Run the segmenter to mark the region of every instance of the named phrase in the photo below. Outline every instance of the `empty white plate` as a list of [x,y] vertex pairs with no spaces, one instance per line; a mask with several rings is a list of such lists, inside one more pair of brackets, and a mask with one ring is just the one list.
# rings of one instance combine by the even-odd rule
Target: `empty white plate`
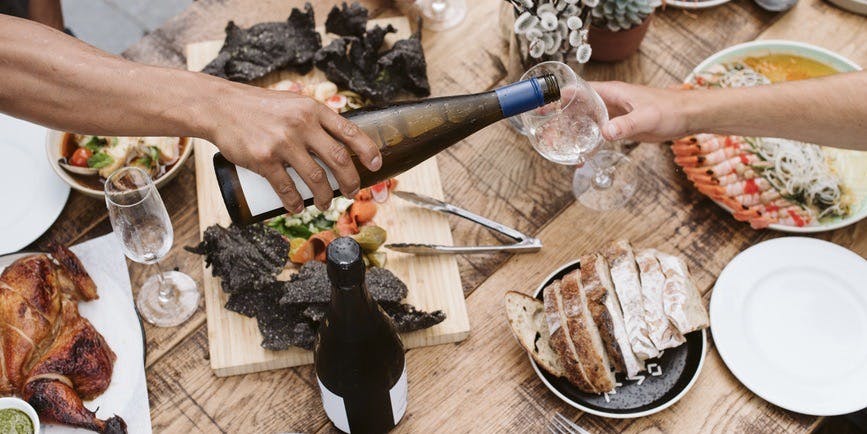
[[52,171],[44,151],[46,134],[46,128],[28,122],[0,114],[0,200],[3,210],[0,214],[0,255],[17,251],[35,240],[49,228],[60,214],[69,195],[70,187],[66,184]]
[[788,237],[762,242],[740,253],[722,271],[713,290],[710,306],[711,330],[720,355],[733,374],[749,389],[767,401],[786,409],[804,414],[822,416],[845,414],[867,408],[867,327],[867,260],[836,244],[810,238]]

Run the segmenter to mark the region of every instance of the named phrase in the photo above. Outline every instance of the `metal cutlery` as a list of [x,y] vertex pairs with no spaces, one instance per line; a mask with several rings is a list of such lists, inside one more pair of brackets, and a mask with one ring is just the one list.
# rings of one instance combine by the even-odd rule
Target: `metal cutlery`
[[512,253],[529,253],[538,251],[542,246],[541,241],[511,228],[466,210],[431,197],[415,193],[403,191],[395,191],[391,194],[416,205],[430,210],[454,215],[463,218],[506,236],[516,241],[517,243],[506,245],[470,246],[452,246],[418,243],[398,243],[386,244],[385,247],[391,250],[400,252],[424,255],[441,254],[473,254],[507,252]]

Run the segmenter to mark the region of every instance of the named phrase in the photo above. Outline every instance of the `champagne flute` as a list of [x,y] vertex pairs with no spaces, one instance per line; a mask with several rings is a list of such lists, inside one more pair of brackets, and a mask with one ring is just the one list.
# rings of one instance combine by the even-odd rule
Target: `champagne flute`
[[424,18],[423,23],[424,28],[434,31],[441,31],[449,29],[461,23],[466,16],[467,8],[465,0],[421,0],[419,7]]
[[141,315],[145,320],[159,327],[170,327],[179,325],[191,317],[198,307],[199,293],[195,281],[186,274],[176,271],[163,272],[158,262],[169,252],[173,243],[173,230],[170,219],[163,202],[153,182],[146,172],[136,167],[125,167],[113,173],[104,184],[105,198],[112,227],[122,246],[125,255],[135,262],[154,265],[158,272],[146,280],[138,292],[136,304]]
[[572,191],[578,201],[588,208],[601,211],[619,208],[626,204],[636,191],[637,170],[630,159],[618,150],[619,144],[606,144],[600,130],[608,120],[608,113],[603,101],[589,84],[575,74],[569,66],[561,62],[550,61],[537,64],[524,73],[522,80],[547,74],[554,74],[560,83],[561,100],[522,114],[516,125],[521,132],[528,136],[535,150],[549,161],[565,165],[577,165],[572,184]]

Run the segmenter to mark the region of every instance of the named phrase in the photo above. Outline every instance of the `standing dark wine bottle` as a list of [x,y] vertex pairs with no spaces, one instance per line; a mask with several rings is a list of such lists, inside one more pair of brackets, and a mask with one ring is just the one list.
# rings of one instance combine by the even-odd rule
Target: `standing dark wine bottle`
[[384,433],[396,426],[405,413],[407,402],[407,376],[405,363],[404,348],[391,320],[371,297],[365,283],[365,268],[359,244],[349,237],[341,237],[330,243],[327,249],[327,270],[331,285],[331,299],[328,313],[319,325],[314,350],[315,369],[326,414],[338,429],[348,433]]
[[[347,112],[342,115],[354,122],[379,145],[383,161],[381,169],[376,172],[368,171],[353,154],[353,162],[359,173],[362,187],[367,187],[406,171],[481,129],[499,120],[528,111],[560,99],[560,90],[556,78],[551,74],[507,85],[492,91],[477,94],[434,98],[418,101],[396,103],[382,107],[370,107]],[[214,157],[214,166],[224,202],[233,222],[244,225],[260,221],[285,213],[281,201],[265,178],[251,171],[234,165],[218,153]],[[313,205],[313,193],[290,166],[287,170],[307,206]],[[329,182],[336,196],[340,195],[337,182],[329,170],[321,161],[317,161],[326,171]]]

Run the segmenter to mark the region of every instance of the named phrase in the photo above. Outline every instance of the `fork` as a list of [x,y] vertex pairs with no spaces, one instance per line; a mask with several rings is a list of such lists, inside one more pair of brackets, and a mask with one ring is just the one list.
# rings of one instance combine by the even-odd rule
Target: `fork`
[[569,419],[557,411],[555,415],[548,423],[547,428],[550,433],[557,434],[590,434],[588,431],[582,428]]

